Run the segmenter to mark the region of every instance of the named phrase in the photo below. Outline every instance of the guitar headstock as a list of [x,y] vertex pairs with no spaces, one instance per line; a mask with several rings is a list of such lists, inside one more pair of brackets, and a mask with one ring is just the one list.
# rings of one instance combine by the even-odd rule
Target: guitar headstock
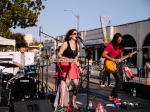
[[136,51],[139,52],[144,51],[142,50],[144,49],[140,48]]

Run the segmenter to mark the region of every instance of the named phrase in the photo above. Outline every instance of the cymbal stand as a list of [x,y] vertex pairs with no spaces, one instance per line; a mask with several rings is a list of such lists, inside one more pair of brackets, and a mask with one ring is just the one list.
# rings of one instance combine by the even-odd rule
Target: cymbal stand
[[46,73],[47,71],[46,76],[46,100],[48,97],[48,93],[47,95],[48,91],[47,93],[48,89],[48,59],[46,59],[47,66],[46,64],[47,68]]
[[43,79],[43,74],[44,64],[44,60],[42,60],[41,68],[42,70],[42,88],[41,86],[42,90],[42,96],[43,94],[45,98],[44,92],[43,83],[44,82]]
[[[58,39],[51,36],[45,33],[40,30],[39,32],[41,36],[41,33],[44,35],[53,39],[56,41],[56,45],[58,45],[58,42],[62,42],[61,43],[63,42],[59,40]],[[56,53],[57,55],[57,50]],[[56,70],[56,69],[55,68],[55,70]],[[55,83],[56,83],[56,82],[55,81]],[[55,89],[56,89],[56,88],[55,87]]]
[[40,63],[38,61],[37,65],[38,73],[38,82],[37,80],[38,87],[38,91],[37,89],[38,93],[37,96],[39,100],[39,86],[40,82],[39,78],[40,72]]
[[46,81],[46,100],[48,97],[48,88],[50,88],[52,91],[53,93],[53,89],[51,87],[48,87],[48,69],[49,63],[49,59],[46,60],[47,64],[46,66],[47,66]]

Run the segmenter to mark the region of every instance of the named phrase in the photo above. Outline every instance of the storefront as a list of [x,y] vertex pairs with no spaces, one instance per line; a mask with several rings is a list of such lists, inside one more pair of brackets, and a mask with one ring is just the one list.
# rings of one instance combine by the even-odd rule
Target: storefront
[[92,54],[91,57],[92,55],[92,59],[96,61],[99,60],[100,54],[101,54],[100,51],[101,49],[100,48],[103,43],[103,38],[99,39],[87,40],[86,39],[85,44],[87,47],[88,47]]
[[146,63],[148,58],[150,58],[150,32],[146,37],[144,41],[143,48],[143,66],[145,66],[145,62]]

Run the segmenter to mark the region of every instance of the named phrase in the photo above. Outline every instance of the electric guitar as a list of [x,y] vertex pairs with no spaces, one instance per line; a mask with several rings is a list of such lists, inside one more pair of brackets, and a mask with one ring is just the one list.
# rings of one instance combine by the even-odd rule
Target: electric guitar
[[[129,57],[129,55],[127,55],[125,56],[122,58],[121,58],[119,63],[116,63],[111,60],[105,59],[104,64],[105,68],[112,73],[114,73],[118,71],[119,67],[121,67],[126,63],[122,61]],[[138,50],[131,53],[131,55],[132,55],[143,50],[144,49],[140,48]],[[121,57],[119,56],[118,56],[114,59],[118,59]]]

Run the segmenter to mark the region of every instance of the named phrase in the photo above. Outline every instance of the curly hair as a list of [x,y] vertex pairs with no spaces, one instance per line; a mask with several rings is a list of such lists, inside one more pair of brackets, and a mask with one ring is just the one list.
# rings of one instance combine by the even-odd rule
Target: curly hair
[[79,32],[75,29],[70,29],[66,34],[66,36],[64,40],[64,41],[68,41],[71,40],[70,35],[73,35],[71,34],[75,31]]
[[123,49],[124,45],[123,47],[123,41],[119,42],[121,43],[119,45],[117,40],[119,37],[123,38],[123,37],[120,33],[116,33],[113,38],[111,42],[112,44],[114,49],[116,50],[118,47]]

